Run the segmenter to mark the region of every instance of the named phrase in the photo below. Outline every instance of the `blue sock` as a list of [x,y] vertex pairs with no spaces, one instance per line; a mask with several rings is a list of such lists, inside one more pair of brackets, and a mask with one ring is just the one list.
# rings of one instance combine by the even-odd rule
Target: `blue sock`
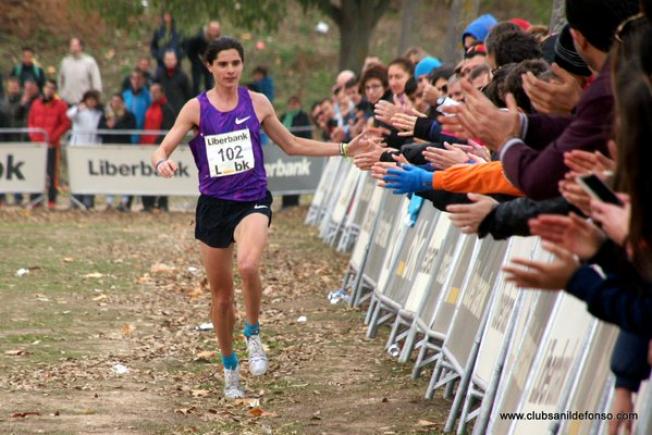
[[227,356],[222,355],[222,362],[225,368],[229,370],[234,370],[238,365],[238,360],[236,352],[232,352],[231,355]]
[[254,324],[249,324],[249,323],[245,321],[245,325],[244,327],[243,334],[248,338],[253,335],[259,335],[260,329],[259,321]]

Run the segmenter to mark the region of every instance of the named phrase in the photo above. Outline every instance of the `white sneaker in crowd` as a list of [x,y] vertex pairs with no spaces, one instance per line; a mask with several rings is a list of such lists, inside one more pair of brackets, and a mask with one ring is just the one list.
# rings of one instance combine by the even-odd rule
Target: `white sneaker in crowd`
[[240,376],[239,372],[240,368],[239,364],[235,369],[231,370],[224,368],[224,394],[225,398],[230,399],[244,398],[244,391],[240,384]]
[[248,354],[248,358],[249,370],[252,375],[257,376],[263,375],[267,371],[268,365],[268,360],[264,350],[259,335],[253,335],[246,339]]

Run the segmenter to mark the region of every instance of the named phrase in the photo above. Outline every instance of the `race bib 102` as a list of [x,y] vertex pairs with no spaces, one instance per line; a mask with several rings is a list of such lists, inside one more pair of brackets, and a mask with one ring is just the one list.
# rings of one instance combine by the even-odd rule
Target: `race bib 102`
[[209,168],[211,177],[219,177],[237,174],[253,169],[255,164],[250,133],[249,129],[243,129],[237,131],[215,135],[209,135],[204,137]]

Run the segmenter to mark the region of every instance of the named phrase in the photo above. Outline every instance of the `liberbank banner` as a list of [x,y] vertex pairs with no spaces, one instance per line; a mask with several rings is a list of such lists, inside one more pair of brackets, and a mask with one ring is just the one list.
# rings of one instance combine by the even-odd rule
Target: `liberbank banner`
[[[125,145],[102,145],[100,146],[76,146],[67,148],[67,161],[71,192],[77,194],[115,194],[196,196],[198,192],[197,171],[192,154],[188,146],[178,146],[172,157],[178,168],[173,178],[167,179],[159,176],[151,165],[151,155],[155,148],[151,146]],[[310,193],[315,191],[321,176],[325,159],[304,157],[288,156],[274,145],[266,145],[264,149],[266,171],[268,176],[269,188],[274,194]]]
[[0,193],[39,193],[45,191],[46,177],[47,147],[46,143],[4,143],[0,145]]

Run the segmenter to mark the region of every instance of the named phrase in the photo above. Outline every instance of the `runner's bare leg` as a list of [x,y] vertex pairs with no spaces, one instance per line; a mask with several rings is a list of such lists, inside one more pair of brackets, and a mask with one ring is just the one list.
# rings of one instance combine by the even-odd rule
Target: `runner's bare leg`
[[211,307],[211,317],[222,355],[231,355],[233,351],[233,332],[235,321],[232,266],[233,247],[223,249],[210,247],[202,242],[200,242],[200,251],[203,260],[212,294]]
[[243,285],[243,291],[247,322],[252,325],[258,322],[261,302],[262,285],[260,275],[260,262],[267,242],[268,234],[268,226],[269,220],[267,216],[260,213],[252,213],[245,217],[238,225],[235,230],[234,237],[236,241],[237,257],[238,270],[242,279]]

